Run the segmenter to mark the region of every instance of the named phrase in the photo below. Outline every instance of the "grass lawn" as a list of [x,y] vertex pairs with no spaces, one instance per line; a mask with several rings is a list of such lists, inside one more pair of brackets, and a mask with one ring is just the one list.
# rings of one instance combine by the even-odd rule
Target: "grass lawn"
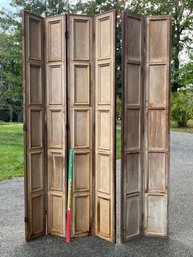
[[[24,171],[23,164],[23,124],[19,123],[0,123],[0,181],[2,180],[9,179],[14,177],[23,176],[23,169]],[[121,157],[121,125],[117,123],[116,138],[116,159],[120,159]],[[172,125],[171,130],[181,132],[188,132],[193,133],[193,120],[190,120],[187,125],[187,128],[179,128],[174,124],[170,124]]]
[[178,127],[176,123],[172,121],[171,122],[171,130],[173,131],[180,132],[184,132],[193,133],[193,121],[192,119],[187,122],[187,127]]
[[14,177],[23,176],[23,158],[23,150],[23,124],[19,123],[0,123],[0,181],[2,180],[9,179]]
[[[24,159],[23,154],[24,156],[23,141],[23,124],[19,123],[0,123],[0,181],[20,176],[23,176],[24,170]],[[117,148],[116,157],[117,159],[121,158],[121,131],[119,127],[116,134],[117,142],[116,140]]]

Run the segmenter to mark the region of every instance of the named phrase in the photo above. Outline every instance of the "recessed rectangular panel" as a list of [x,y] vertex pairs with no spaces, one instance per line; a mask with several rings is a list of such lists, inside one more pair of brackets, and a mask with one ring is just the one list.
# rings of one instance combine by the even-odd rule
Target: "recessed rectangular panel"
[[166,120],[165,111],[159,110],[149,110],[148,117],[148,144],[149,148],[160,149],[161,149],[165,148],[166,140],[165,134],[166,132]]
[[90,154],[88,153],[74,153],[74,162],[73,169],[74,177],[73,175],[74,181],[74,191],[82,191],[89,190],[90,188],[90,176],[92,176],[93,175],[88,173],[90,173],[91,166],[90,168]]
[[89,104],[90,102],[90,66],[88,65],[75,65],[74,68],[74,104]]
[[43,235],[46,233],[45,200],[45,145],[44,134],[45,118],[44,77],[44,53],[43,49],[44,45],[43,37],[44,33],[44,18],[25,11],[22,11],[22,39],[23,51],[22,55],[23,59],[23,94],[24,108],[23,112],[24,124],[24,177],[25,199],[25,235],[27,242]]
[[98,129],[97,127],[98,135],[98,147],[111,150],[110,149],[111,145],[111,124],[110,111],[106,110],[108,111],[98,111]]
[[64,89],[62,87],[64,86],[63,77],[63,70],[61,65],[50,65],[49,67],[48,82],[47,80],[48,85],[49,103],[51,105],[60,105],[62,104],[63,96]]
[[50,151],[48,155],[48,169],[49,175],[48,173],[49,186],[49,190],[57,190],[62,191],[63,187],[63,182],[64,184],[63,177],[64,160],[63,153],[61,152],[54,152]]
[[166,61],[168,54],[168,42],[168,28],[167,23],[168,25],[168,21],[167,19],[159,20],[151,20],[150,18],[149,23],[149,61],[155,62],[158,61]]
[[30,167],[31,183],[30,188],[31,186],[31,192],[34,192],[39,190],[43,190],[43,173],[44,169],[43,164],[44,166],[43,159],[43,152],[35,152],[30,154],[30,164],[29,162]]
[[99,68],[98,73],[99,74],[98,81],[99,85],[98,86],[98,98],[99,104],[106,104],[104,105],[110,104],[111,96],[111,70],[110,63],[106,63],[108,64],[99,65],[98,70]]
[[29,17],[29,53],[29,57],[30,59],[41,60],[42,58],[42,40],[43,36],[42,31],[42,24],[41,20],[35,19],[31,17]]
[[[62,24],[61,20],[55,20],[57,21],[52,21],[48,23],[48,61],[57,61],[62,60]],[[64,34],[64,31],[63,32]]]
[[39,195],[33,196],[31,200],[31,232],[32,236],[34,236],[43,232],[44,228],[44,217],[43,213],[44,207],[44,202],[43,195],[41,194]]
[[166,237],[168,234],[168,176],[169,134],[169,116],[170,94],[169,90],[170,58],[171,47],[170,46],[171,18],[168,14],[163,16],[151,16],[147,17],[147,34],[146,46],[147,50],[146,58],[145,107],[145,143],[144,147],[145,151],[144,166],[144,189],[145,193],[144,212],[145,216],[144,223],[144,234],[147,236],[153,236]]
[[147,235],[149,235],[166,236],[167,232],[167,196],[165,195],[154,195],[148,194],[146,197],[146,206],[147,210],[146,217],[146,228],[144,229],[148,228],[147,233],[146,231]]
[[127,132],[125,136],[125,143],[126,149],[137,148],[137,150],[140,146],[140,112],[139,110],[127,109],[126,112],[125,117],[126,121],[125,119],[127,130]]
[[98,231],[100,235],[106,237],[110,237],[111,229],[111,224],[110,207],[110,199],[101,198],[99,197],[98,207],[98,211],[100,211],[99,216]]
[[127,70],[126,87],[126,104],[133,105],[138,105],[140,104],[140,100],[141,82],[141,66],[136,64],[127,64]]
[[36,110],[34,109],[30,111],[30,122],[31,140],[31,145],[30,143],[31,148],[36,148],[41,147],[43,146],[42,125],[43,118],[42,115],[42,111],[40,110]]
[[128,35],[127,41],[128,43],[126,47],[127,57],[128,59],[132,60],[136,60],[140,61],[142,57],[141,48],[142,41],[141,40],[141,36],[142,24],[141,19],[133,18],[134,17],[129,17],[127,23],[128,21],[127,27],[127,31],[128,31],[127,35]]
[[166,70],[166,65],[151,65],[149,68],[150,83],[149,84],[149,106],[152,107],[165,107],[166,103],[166,77],[167,79]]
[[111,177],[110,169],[111,171],[111,163],[110,156],[108,154],[104,154],[100,153],[98,155],[98,171],[99,169],[98,178],[98,190],[101,192],[108,194],[110,194],[111,187],[110,183],[111,179],[110,175]]
[[78,19],[74,19],[74,42],[73,40],[74,46],[74,59],[77,60],[89,60],[90,58],[90,20]]
[[100,237],[109,241],[115,242],[115,220],[116,216],[115,209],[115,140],[115,105],[116,107],[115,98],[115,50],[116,48],[115,37],[116,16],[114,11],[111,11],[95,16],[95,61],[95,86],[96,90],[95,105],[95,118],[96,122],[95,137],[96,142],[95,147],[95,173],[96,179],[95,211],[95,234]]
[[88,233],[89,231],[89,221],[90,217],[89,200],[89,196],[87,195],[84,195],[80,196],[75,196],[74,201],[74,206],[75,210],[74,211],[75,214],[74,219],[75,217],[74,224],[74,233],[75,235],[78,234]]
[[30,78],[30,86],[30,101],[29,99],[30,104],[42,104],[42,70],[41,65],[37,65],[31,64],[29,65],[30,71],[29,70]]
[[99,54],[98,59],[103,59],[110,58],[111,54],[111,37],[112,39],[111,32],[111,18],[109,17],[104,17],[106,18],[99,19],[98,28],[98,37],[99,43],[98,45],[100,46],[98,50],[99,50]]
[[141,213],[140,215],[141,209],[141,202],[139,194],[134,196],[128,197],[126,199],[126,229],[126,239],[129,239],[130,237],[134,237],[138,235],[139,235],[140,231],[141,221]]
[[49,197],[49,208],[50,212],[48,218],[48,233],[53,232],[51,233],[63,234],[65,223],[65,219],[63,209],[64,202],[63,204],[63,199],[62,195],[56,194],[50,194]]
[[141,188],[141,169],[140,158],[140,154],[138,153],[133,153],[131,154],[127,154],[126,157],[126,164],[125,162],[126,168],[125,166],[126,174],[126,192],[127,194],[132,193],[140,192]]
[[75,148],[78,147],[84,148],[89,147],[90,134],[89,127],[89,110],[75,110],[74,113],[74,146]]
[[64,141],[63,129],[64,123],[60,122],[63,120],[63,116],[62,111],[58,110],[51,110],[49,111],[50,119],[50,123],[49,144],[50,147],[59,148],[63,148],[63,139]]
[[166,164],[166,160],[165,153],[149,153],[148,156],[148,189],[149,191],[160,192],[165,192],[166,188],[166,176],[165,172]]

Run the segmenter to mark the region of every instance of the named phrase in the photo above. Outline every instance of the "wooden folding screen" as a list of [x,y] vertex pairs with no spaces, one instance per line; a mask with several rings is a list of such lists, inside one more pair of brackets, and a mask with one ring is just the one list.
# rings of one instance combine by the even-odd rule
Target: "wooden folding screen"
[[[65,15],[50,17],[44,19],[24,11],[23,30],[24,64],[25,129],[25,172],[26,234],[27,241],[43,234],[47,232],[54,235],[65,237],[67,174],[67,152],[70,148],[74,150],[74,160],[72,195],[72,236],[85,236],[91,234],[95,234],[110,241],[115,240],[115,141],[115,15],[114,11],[93,17],[74,15]],[[96,147],[95,144],[95,133],[96,135]]]
[[74,236],[85,236],[91,233],[94,233],[93,226],[92,210],[93,206],[93,180],[94,176],[93,165],[93,157],[94,117],[93,107],[94,97],[94,77],[93,79],[94,71],[93,60],[94,56],[93,37],[93,17],[73,15],[68,15],[68,35],[69,57],[69,110],[70,132],[70,148],[74,150],[73,181],[73,188],[72,225],[72,232]]
[[125,241],[141,235],[142,215],[142,200],[143,196],[142,189],[143,164],[142,163],[143,123],[143,84],[144,78],[143,74],[144,56],[144,16],[130,15],[124,14],[124,38],[123,42],[124,46],[123,59],[123,65],[124,69],[123,80],[122,106],[123,110],[122,117],[122,173],[121,179],[122,191],[121,197],[122,221],[123,241]]
[[96,185],[95,206],[96,216],[95,222],[96,226],[96,235],[111,241],[115,241],[115,12],[110,12],[102,15],[98,15],[95,19],[95,36],[96,40],[95,47],[96,51],[95,66],[96,75],[95,79],[96,91],[96,100],[95,104],[96,116],[95,115],[96,125],[95,163]]
[[140,235],[167,237],[168,233],[168,171],[169,149],[169,94],[170,90],[169,83],[170,59],[170,42],[171,16],[164,16],[146,17],[128,14],[125,11],[123,19],[124,26],[123,37],[123,94],[122,109],[123,113],[122,117],[123,121],[122,132],[122,193],[121,202],[122,210],[121,239],[124,242]]
[[164,237],[168,235],[168,175],[169,153],[169,95],[170,85],[169,81],[170,61],[170,33],[171,21],[170,16],[154,16],[152,17],[147,17],[146,26],[147,40],[146,51],[146,71],[145,116],[145,140],[144,145],[145,155],[144,174],[145,178],[144,185],[145,196],[144,203],[144,233],[148,236],[159,236]]
[[26,240],[30,240],[46,233],[45,192],[45,140],[44,136],[45,122],[45,100],[44,63],[43,38],[44,28],[43,23],[43,19],[32,14],[24,13],[23,20],[23,58],[24,80],[24,101],[25,105],[24,124],[25,138],[24,136],[25,150],[25,220]]
[[47,109],[46,117],[47,133],[46,137],[47,147],[47,163],[48,189],[48,204],[47,208],[48,222],[48,233],[60,236],[65,236],[65,227],[66,207],[67,176],[67,168],[66,153],[67,149],[66,126],[67,113],[66,108],[66,41],[65,37],[66,25],[66,18],[65,14],[60,16],[45,18],[45,42],[46,56],[45,60],[46,64],[46,111]]

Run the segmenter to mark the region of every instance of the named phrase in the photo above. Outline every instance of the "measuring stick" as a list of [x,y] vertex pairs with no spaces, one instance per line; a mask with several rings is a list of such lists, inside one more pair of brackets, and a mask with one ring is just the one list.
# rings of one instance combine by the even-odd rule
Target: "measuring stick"
[[73,164],[73,151],[71,148],[69,156],[69,162],[68,179],[68,196],[67,213],[66,230],[66,243],[70,243],[71,233],[71,202],[72,186],[72,180]]

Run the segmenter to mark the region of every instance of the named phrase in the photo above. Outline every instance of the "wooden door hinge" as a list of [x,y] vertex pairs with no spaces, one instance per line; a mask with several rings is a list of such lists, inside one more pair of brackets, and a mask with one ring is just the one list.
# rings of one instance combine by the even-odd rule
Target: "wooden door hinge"
[[69,128],[69,124],[66,124],[66,131],[69,131],[70,127]]
[[24,221],[25,223],[29,223],[29,219],[26,217],[24,217]]
[[27,126],[25,122],[23,125],[23,131],[26,132],[27,132]]
[[67,30],[65,33],[65,38],[68,39],[69,38],[69,34]]

